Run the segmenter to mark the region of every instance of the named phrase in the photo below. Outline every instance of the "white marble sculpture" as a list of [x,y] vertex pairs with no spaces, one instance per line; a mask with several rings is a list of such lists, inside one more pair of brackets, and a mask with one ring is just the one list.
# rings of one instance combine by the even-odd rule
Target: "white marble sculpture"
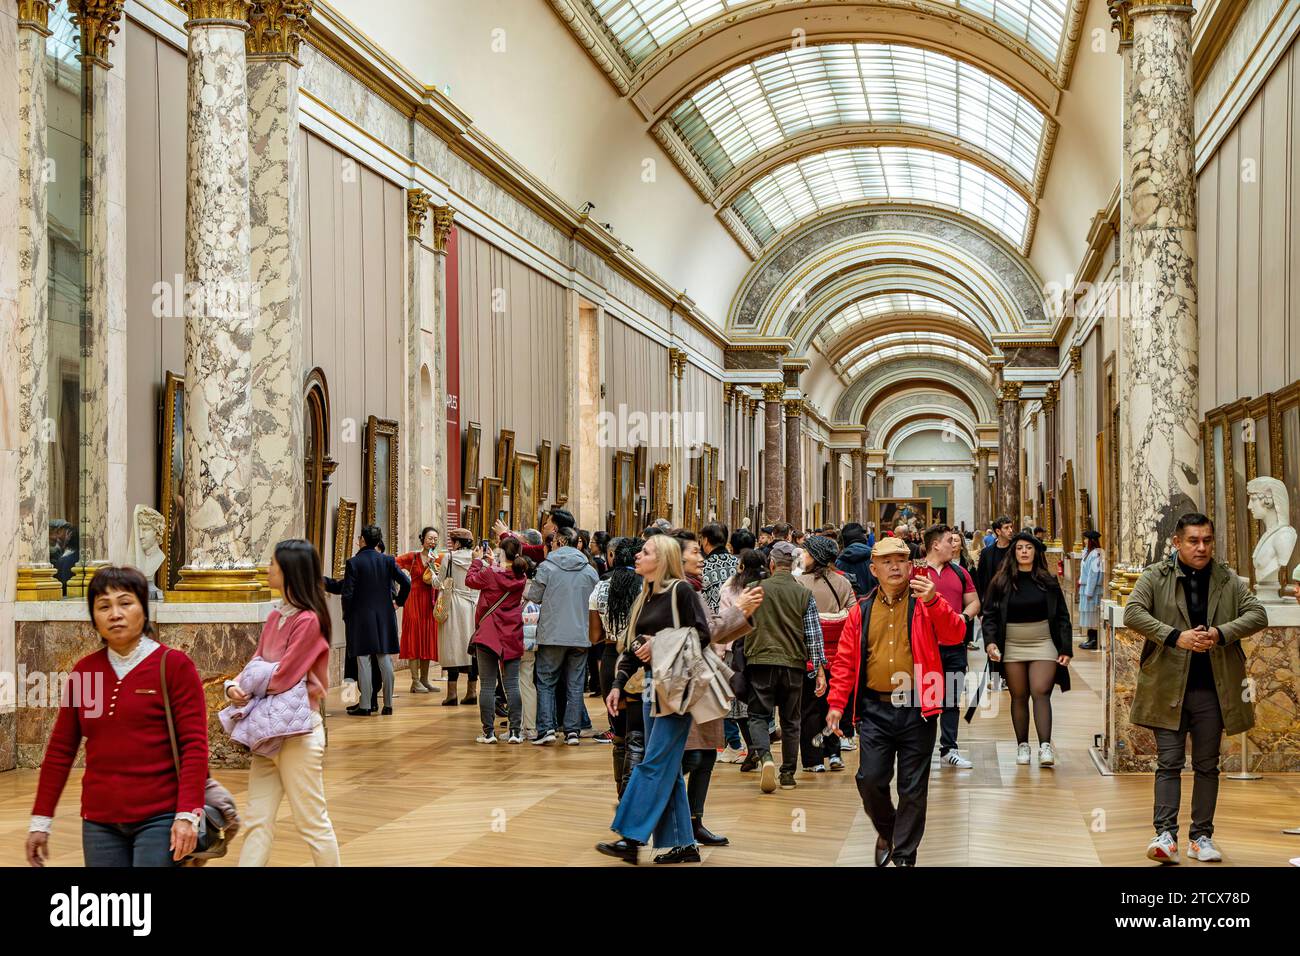
[[150,582],[150,599],[159,599],[163,596],[154,583],[154,576],[163,562],[162,538],[164,537],[165,520],[162,514],[156,510],[143,505],[137,505],[134,510],[131,538],[128,544],[127,563],[139,569]]
[[1280,573],[1290,562],[1297,540],[1297,530],[1285,522],[1289,514],[1289,494],[1284,484],[1276,478],[1261,476],[1247,482],[1248,507],[1253,518],[1262,522],[1264,529],[1252,556],[1256,583],[1256,593],[1260,600],[1267,603],[1279,603],[1284,600],[1280,587]]

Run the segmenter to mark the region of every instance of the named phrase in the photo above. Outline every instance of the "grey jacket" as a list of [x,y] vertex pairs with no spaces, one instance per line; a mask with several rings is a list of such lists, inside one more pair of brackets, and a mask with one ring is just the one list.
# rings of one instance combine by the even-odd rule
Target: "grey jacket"
[[541,606],[537,629],[537,644],[583,648],[590,647],[588,632],[589,599],[600,578],[586,556],[576,548],[564,547],[554,551],[538,566],[536,575],[528,590],[528,599]]

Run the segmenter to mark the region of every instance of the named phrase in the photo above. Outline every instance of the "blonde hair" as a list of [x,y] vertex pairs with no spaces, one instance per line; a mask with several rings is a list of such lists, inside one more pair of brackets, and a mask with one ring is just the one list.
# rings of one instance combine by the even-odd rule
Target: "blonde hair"
[[659,561],[659,571],[654,579],[644,579],[642,589],[630,611],[626,633],[631,637],[635,637],[637,622],[645,603],[654,592],[656,585],[661,588],[674,582],[684,580],[681,545],[678,540],[668,535],[659,534],[647,539],[643,548],[653,544]]

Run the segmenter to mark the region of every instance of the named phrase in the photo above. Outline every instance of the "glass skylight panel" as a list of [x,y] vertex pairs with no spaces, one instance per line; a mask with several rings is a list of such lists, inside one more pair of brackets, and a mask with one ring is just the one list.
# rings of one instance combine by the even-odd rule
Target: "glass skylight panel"
[[895,292],[873,295],[851,303],[832,317],[822,327],[822,341],[829,341],[851,327],[882,315],[899,314],[935,314],[962,319],[963,315],[958,309],[934,297],[908,292]]
[[731,8],[754,2],[754,0],[588,0],[590,7],[611,33],[633,65],[639,65],[661,47],[668,44],[695,25]]
[[937,52],[898,44],[836,43],[785,50],[737,67],[701,88],[677,106],[667,120],[702,163],[715,184],[754,155],[808,131],[843,125],[894,124],[918,127],[961,139],[1006,164],[1026,181],[1033,182],[1047,119],[1032,103],[1001,80],[973,66]]
[[843,366],[844,374],[850,377],[855,377],[867,370],[888,361],[929,357],[939,357],[949,359],[974,370],[987,379],[989,373],[987,362],[981,359],[976,359],[964,351],[940,346],[913,344],[905,344],[886,347],[866,355],[850,365]]
[[[837,363],[843,369],[853,368],[863,357],[889,351],[897,346],[908,346],[913,350],[911,354],[943,355],[947,357],[966,359],[983,367],[987,365],[985,357],[963,340],[943,333],[917,332],[900,332],[877,336],[856,346],[840,358]],[[905,353],[889,352],[895,355]]]
[[1058,60],[1064,31],[1066,14],[1071,0],[943,0],[992,21],[1014,36],[1026,42],[1054,65]]
[[920,201],[951,207],[989,226],[1019,249],[1024,247],[1029,216],[1029,203],[1003,181],[967,160],[925,148],[892,147],[849,147],[808,155],[778,168],[758,179],[733,202],[732,209],[744,221],[760,246],[766,244],[784,228],[818,211],[840,204],[865,200]]

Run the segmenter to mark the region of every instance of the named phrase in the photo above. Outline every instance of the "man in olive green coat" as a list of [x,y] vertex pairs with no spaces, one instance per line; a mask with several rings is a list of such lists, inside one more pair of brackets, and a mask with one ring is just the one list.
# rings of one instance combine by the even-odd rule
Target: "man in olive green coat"
[[1246,675],[1246,659],[1240,641],[1268,625],[1263,606],[1228,566],[1214,559],[1214,526],[1209,517],[1195,512],[1179,519],[1174,533],[1175,555],[1144,569],[1125,607],[1124,626],[1145,636],[1130,722],[1153,729],[1157,747],[1154,818],[1155,836],[1148,848],[1147,858],[1163,863],[1178,864],[1177,827],[1187,735],[1191,734],[1194,777],[1188,856],[1209,863],[1223,859],[1212,840],[1222,733],[1240,734],[1254,725],[1253,703]]

